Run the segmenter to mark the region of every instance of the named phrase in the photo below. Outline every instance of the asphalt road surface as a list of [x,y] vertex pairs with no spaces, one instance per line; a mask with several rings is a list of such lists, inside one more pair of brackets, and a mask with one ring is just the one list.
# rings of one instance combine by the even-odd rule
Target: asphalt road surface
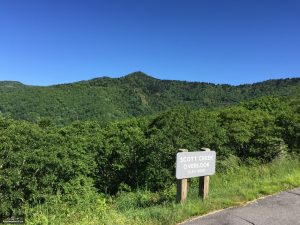
[[282,192],[278,194],[261,199],[257,200],[246,205],[241,207],[233,208],[226,209],[221,211],[194,219],[181,224],[188,225],[300,225],[300,188],[297,188],[289,191]]

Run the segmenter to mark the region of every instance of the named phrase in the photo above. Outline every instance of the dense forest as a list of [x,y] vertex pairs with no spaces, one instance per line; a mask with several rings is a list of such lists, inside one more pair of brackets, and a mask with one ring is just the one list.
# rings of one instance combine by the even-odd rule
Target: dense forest
[[8,81],[4,81],[0,82],[0,115],[9,116],[14,119],[20,119],[32,122],[49,121],[54,124],[65,125],[78,120],[80,121],[93,120],[99,121],[103,124],[116,119],[124,119],[139,116],[151,115],[168,109],[181,106],[193,109],[206,108],[214,108],[236,104],[241,101],[249,100],[254,98],[271,95],[275,96],[294,97],[300,95],[300,78],[272,80],[259,83],[235,86],[229,85],[218,85],[209,83],[162,80],[156,79],[141,72],[136,72],[120,78],[115,78],[103,77],[90,80],[67,84],[56,85],[43,87],[41,86],[32,86],[24,85],[18,82]]
[[[176,153],[179,148],[186,148],[192,151],[198,150],[202,147],[209,147],[217,152],[218,159],[217,170],[222,171],[229,169],[222,161],[233,156],[248,164],[264,163],[293,154],[299,154],[300,144],[300,100],[296,97],[299,79],[281,80],[237,87],[212,84],[163,81],[136,74],[116,80],[105,78],[65,85],[46,87],[31,87],[18,84],[2,83],[1,104],[3,115],[10,111],[12,116],[0,116],[0,218],[6,218],[13,215],[18,216],[26,214],[28,208],[47,203],[55,196],[60,196],[64,203],[77,204],[83,201],[88,201],[93,204],[95,194],[114,195],[123,191],[146,190],[163,193],[175,182],[175,161]],[[110,111],[118,118],[115,109],[130,106],[127,117],[136,106],[144,106],[141,115],[149,106],[149,111],[161,110],[172,104],[187,103],[191,106],[195,103],[199,107],[204,105],[215,106],[233,103],[238,100],[250,98],[255,92],[259,95],[273,90],[278,95],[295,94],[293,98],[279,97],[264,97],[246,101],[227,107],[211,109],[193,109],[197,107],[179,107],[148,116],[114,121],[104,124],[98,121],[77,121],[64,126],[57,126],[59,112],[70,112],[72,106],[74,110],[94,110],[82,115],[82,119],[101,119],[101,110]],[[22,120],[14,120],[23,116],[29,116],[31,111],[36,115],[53,116],[53,120],[41,120],[34,123]],[[122,99],[118,99],[120,105],[111,105],[111,101],[120,97],[117,86],[123,84],[122,93],[131,92],[124,96],[135,93],[132,101],[128,99],[121,105]],[[141,100],[138,96],[142,94],[146,96],[144,104],[134,105]],[[192,92],[188,88],[203,89],[202,93]],[[158,201],[162,202],[169,196],[162,194]],[[105,108],[102,101],[116,108]],[[60,119],[64,120],[69,114],[62,114]],[[140,89],[126,89],[126,87],[135,86]],[[155,103],[155,99],[165,99],[164,101]],[[85,108],[94,102],[95,107]],[[93,101],[86,102],[89,95]],[[212,96],[219,96],[215,100]],[[99,97],[99,102],[94,101]],[[116,85],[110,88],[110,84]]]

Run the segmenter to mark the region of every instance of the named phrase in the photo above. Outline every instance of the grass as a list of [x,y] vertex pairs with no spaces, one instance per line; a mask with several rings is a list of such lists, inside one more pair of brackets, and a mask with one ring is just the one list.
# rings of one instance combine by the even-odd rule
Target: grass
[[79,205],[69,208],[65,205],[60,204],[56,204],[57,210],[52,204],[50,212],[47,205],[37,207],[29,209],[28,224],[129,224],[175,224],[192,217],[202,215],[217,210],[233,206],[241,205],[247,202],[263,196],[273,194],[285,190],[300,186],[300,161],[298,157],[290,158],[276,160],[268,164],[252,166],[239,166],[235,163],[232,164],[233,168],[227,167],[221,168],[217,174],[211,177],[210,182],[210,191],[209,196],[204,202],[198,198],[197,187],[197,179],[189,179],[189,186],[187,203],[183,205],[175,203],[175,186],[170,187],[165,193],[152,193],[148,191],[140,191],[133,193],[122,193],[116,197],[112,198],[108,198],[105,204],[101,199],[94,205]]

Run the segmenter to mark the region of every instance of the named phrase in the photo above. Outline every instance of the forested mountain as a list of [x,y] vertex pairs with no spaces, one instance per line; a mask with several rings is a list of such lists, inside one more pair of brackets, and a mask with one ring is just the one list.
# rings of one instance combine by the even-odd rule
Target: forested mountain
[[4,81],[0,82],[0,114],[9,115],[15,119],[22,119],[35,122],[49,118],[54,124],[67,124],[76,120],[98,120],[103,122],[135,116],[147,115],[178,106],[188,106],[194,109],[203,107],[207,108],[228,105],[257,97],[269,95],[291,97],[300,96],[300,78],[272,80],[253,84],[235,86],[229,85],[218,85],[210,83],[166,80],[162,80],[151,77],[141,72],[136,72],[120,78],[101,77],[86,81],[82,81],[73,83],[49,86],[31,86],[13,81]]

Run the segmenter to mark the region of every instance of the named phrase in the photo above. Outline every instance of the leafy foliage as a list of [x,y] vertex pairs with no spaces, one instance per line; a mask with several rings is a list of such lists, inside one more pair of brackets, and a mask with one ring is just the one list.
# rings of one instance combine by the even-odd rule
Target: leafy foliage
[[[37,219],[32,223],[41,223],[46,219],[43,214],[36,215],[30,210],[43,204],[58,210],[61,204],[66,211],[69,205],[93,206],[93,210],[101,216],[106,209],[105,199],[98,193],[116,194],[119,201],[118,208],[123,209],[131,198],[132,208],[141,207],[163,203],[172,197],[175,178],[175,159],[178,149],[198,150],[202,147],[208,147],[217,151],[218,157],[218,170],[230,171],[226,163],[231,162],[237,169],[240,162],[252,163],[265,163],[287,155],[300,152],[300,79],[271,80],[251,85],[234,86],[192,82],[158,80],[139,72],[115,79],[106,77],[74,83],[45,87],[27,86],[17,82],[0,82],[0,220],[10,216],[27,215]],[[149,115],[145,117],[136,116]]]
[[[269,162],[276,158],[284,157],[288,151],[297,153],[300,148],[300,113],[297,99],[286,101],[272,97],[265,97],[222,109],[208,110],[194,110],[182,107],[166,111],[154,116],[129,119],[111,122],[105,126],[98,122],[75,122],[67,126],[59,127],[46,120],[37,124],[24,121],[19,121],[4,117],[0,117],[0,219],[8,216],[22,214],[26,205],[33,206],[49,202],[53,196],[62,196],[63,200],[69,204],[75,204],[91,202],[91,196],[96,196],[96,192],[115,194],[121,191],[127,191],[141,189],[165,192],[167,187],[171,187],[175,180],[175,157],[179,148],[187,148],[191,150],[198,150],[202,147],[208,147],[217,151],[219,161],[230,157],[238,157],[241,161],[252,162]],[[149,202],[161,202],[163,198],[146,192],[137,197],[139,204],[143,206]],[[222,168],[226,164],[218,163]]]

